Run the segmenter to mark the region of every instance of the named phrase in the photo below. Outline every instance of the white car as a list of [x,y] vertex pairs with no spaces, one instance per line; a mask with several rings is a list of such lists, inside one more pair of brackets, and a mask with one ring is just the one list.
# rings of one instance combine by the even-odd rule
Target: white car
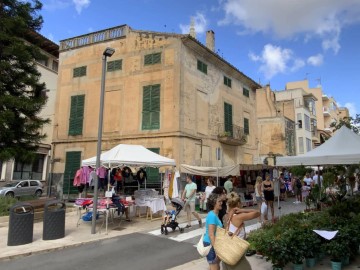
[[7,183],[2,187],[0,187],[0,196],[18,197],[32,195],[39,197],[42,195],[43,191],[43,187],[42,183],[38,180],[19,180],[17,181],[12,181],[8,183]]

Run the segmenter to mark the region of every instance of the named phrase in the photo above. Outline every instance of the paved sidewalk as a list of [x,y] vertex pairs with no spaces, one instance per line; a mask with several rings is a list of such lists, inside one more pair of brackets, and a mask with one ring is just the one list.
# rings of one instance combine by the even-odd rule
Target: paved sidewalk
[[[115,225],[116,228],[118,224],[110,224],[108,234],[105,233],[105,227],[102,228],[101,233],[91,234],[91,222],[86,222],[80,221],[80,224],[77,228],[78,215],[76,211],[66,213],[65,237],[61,239],[42,241],[43,223],[37,221],[34,225],[33,242],[29,244],[17,246],[7,246],[8,224],[5,218],[0,218],[0,261],[7,260],[18,257],[31,255],[37,253],[45,253],[53,250],[57,250],[72,246],[78,246],[87,243],[100,240],[133,233],[138,232],[146,232],[160,228],[161,220],[151,221],[141,218],[132,218],[131,222],[122,221],[120,230],[112,229]],[[170,269],[173,270],[197,270],[208,269],[208,265],[205,259],[201,259],[189,262],[183,265]],[[256,269],[272,270],[271,263],[262,258],[255,256],[247,257],[252,269]],[[293,199],[289,199],[289,201],[280,203],[282,215],[292,212],[297,212],[301,211],[305,208],[305,204],[292,204]],[[324,258],[323,265],[317,264],[314,269],[331,269],[330,262]],[[357,260],[350,265],[342,269],[360,269],[360,259],[358,255]],[[179,216],[178,220],[181,224],[187,220],[183,210]],[[275,216],[280,215],[277,204],[275,203]],[[293,267],[289,265],[284,270],[289,270]],[[257,221],[247,224],[249,227]],[[202,217],[205,218],[206,214],[202,214]]]

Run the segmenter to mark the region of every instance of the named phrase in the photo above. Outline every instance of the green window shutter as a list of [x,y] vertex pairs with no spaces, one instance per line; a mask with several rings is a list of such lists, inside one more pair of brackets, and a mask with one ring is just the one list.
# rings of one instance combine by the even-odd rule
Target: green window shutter
[[249,119],[245,118],[244,119],[244,133],[247,135],[249,135]]
[[78,192],[77,188],[73,186],[73,182],[76,171],[80,168],[81,164],[81,152],[77,151],[73,151],[75,152],[66,152],[65,171],[64,170],[63,185],[63,193],[66,194],[77,194]]
[[224,84],[231,88],[231,79],[225,76],[224,77]]
[[244,87],[243,88],[243,95],[247,97],[251,96],[250,95],[250,90]]
[[230,132],[231,136],[233,135],[233,131],[232,114],[232,105],[227,103],[224,103],[224,131],[226,132]]
[[111,61],[107,62],[107,71],[110,72],[117,70],[121,70],[122,68],[122,60],[113,60],[115,61]]
[[86,76],[86,66],[81,66],[83,67],[78,67],[73,69],[73,77],[77,77]]
[[159,84],[157,85],[145,86],[143,89],[143,100],[142,123],[142,129],[144,130],[155,129],[159,129],[160,127],[160,86]]
[[156,53],[154,54],[153,55],[153,64],[161,63],[161,53]]
[[207,65],[201,61],[199,60],[197,60],[197,69],[202,72],[206,74],[207,74]]
[[[159,169],[157,168],[148,167],[146,168],[147,176],[147,188],[150,187],[159,187],[160,185]],[[160,153],[160,149],[158,148],[148,148],[148,150],[158,154]]]
[[142,128],[143,130],[147,130],[150,129],[151,125],[151,116],[150,112],[151,102],[151,86],[145,86],[143,89],[143,103],[142,122]]
[[72,96],[71,99],[70,117],[69,122],[69,135],[81,135],[83,130],[84,105],[85,95],[80,95],[76,96]]
[[153,53],[155,54],[151,54],[145,55],[144,60],[144,65],[150,65],[154,64],[161,63],[161,53]]

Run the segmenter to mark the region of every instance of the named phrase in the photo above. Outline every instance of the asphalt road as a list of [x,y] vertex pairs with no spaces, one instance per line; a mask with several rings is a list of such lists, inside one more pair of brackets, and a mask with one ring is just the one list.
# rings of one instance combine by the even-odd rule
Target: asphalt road
[[62,270],[66,269],[77,270],[89,270],[94,269],[115,270],[157,270],[168,269],[188,262],[200,258],[192,244],[187,242],[177,242],[166,238],[149,235],[150,234],[135,233],[80,246],[42,254],[38,254],[26,257],[0,262],[0,269],[13,270],[33,269],[40,270]]

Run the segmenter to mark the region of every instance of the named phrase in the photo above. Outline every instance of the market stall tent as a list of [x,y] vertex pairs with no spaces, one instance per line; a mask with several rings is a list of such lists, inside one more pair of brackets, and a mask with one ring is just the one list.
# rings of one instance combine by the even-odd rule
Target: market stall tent
[[285,166],[308,165],[317,165],[356,164],[360,164],[360,136],[356,134],[351,130],[344,126],[335,132],[334,136],[318,147],[314,149],[303,155],[288,157],[277,157],[276,162],[276,166]]
[[193,166],[185,164],[181,164],[181,165],[180,169],[181,173],[185,173],[195,175],[205,176],[224,177],[231,175],[235,176],[239,176],[240,174],[240,169],[239,165],[235,165],[222,167],[205,167]]
[[[176,166],[175,160],[162,156],[151,151],[140,145],[119,144],[113,148],[101,154],[100,159],[100,164],[110,168],[120,166],[139,166],[153,167],[172,166]],[[96,166],[96,156],[88,159],[82,160],[82,166]]]

